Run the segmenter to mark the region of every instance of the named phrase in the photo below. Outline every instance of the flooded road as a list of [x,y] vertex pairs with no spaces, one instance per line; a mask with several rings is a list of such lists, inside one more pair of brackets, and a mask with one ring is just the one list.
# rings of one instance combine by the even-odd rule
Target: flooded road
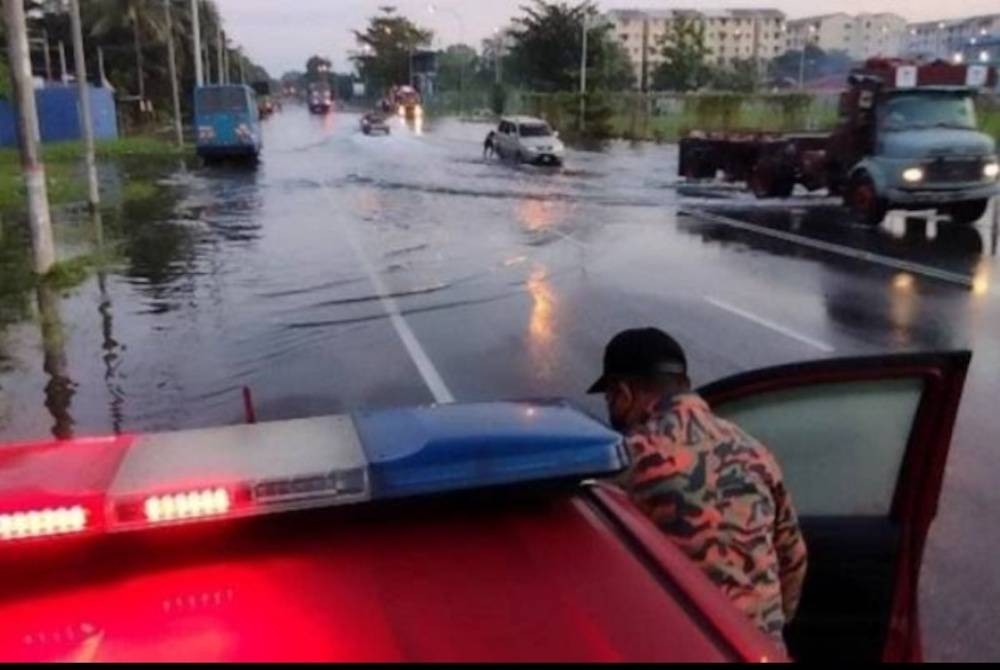
[[618,329],[648,324],[668,329],[687,347],[696,384],[748,369],[820,357],[932,349],[972,348],[975,356],[923,583],[925,632],[932,659],[1000,657],[993,603],[1000,599],[1000,574],[991,558],[1000,546],[1000,525],[977,520],[1000,502],[997,401],[1000,391],[1000,313],[995,237],[987,221],[965,230],[891,219],[879,229],[851,226],[829,198],[807,196],[761,204],[728,188],[677,187],[675,146],[615,143],[599,151],[569,151],[565,170],[512,167],[480,156],[486,126],[446,121],[394,126],[390,137],[364,137],[351,113],[318,118],[290,106],[265,124],[265,157],[257,170],[180,168],[164,176],[165,196],[105,221],[104,241],[121,260],[70,291],[5,291],[0,316],[0,440],[8,441],[231,424],[242,420],[241,388],[252,388],[259,419],[272,420],[415,403],[563,396],[599,410],[582,392],[597,373],[604,344]]

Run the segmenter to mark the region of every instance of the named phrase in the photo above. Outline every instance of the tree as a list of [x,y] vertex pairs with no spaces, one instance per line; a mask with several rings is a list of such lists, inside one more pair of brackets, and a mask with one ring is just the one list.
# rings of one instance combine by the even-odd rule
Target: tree
[[725,91],[748,93],[754,92],[758,87],[760,76],[758,62],[753,59],[739,59],[733,61],[729,67],[722,67],[711,69],[710,82],[712,88]]
[[812,44],[806,46],[805,60],[801,50],[788,51],[771,61],[770,70],[772,78],[778,81],[789,81],[798,82],[801,71],[806,80],[835,75],[846,75],[850,70],[853,64],[851,59],[845,51],[825,51]]
[[90,30],[91,35],[98,38],[105,37],[117,30],[130,30],[132,35],[136,69],[137,94],[145,100],[146,90],[144,68],[143,42],[146,38],[163,41],[166,31],[162,12],[153,10],[148,3],[141,0],[97,0],[91,4],[90,13],[97,17]]
[[449,90],[458,91],[464,85],[466,89],[470,89],[475,74],[479,69],[479,57],[475,50],[467,45],[452,45],[438,54],[437,62],[437,74],[436,85],[439,90],[445,91]]
[[524,15],[514,19],[515,27],[511,35],[513,42],[509,59],[505,63],[505,72],[509,72],[509,78],[531,89],[542,91],[566,91],[579,89],[583,27],[584,20],[588,20],[587,78],[592,89],[629,87],[634,79],[627,55],[610,37],[611,26],[598,20],[598,11],[590,0],[573,6],[563,3],[550,3],[543,0],[533,0],[533,4],[520,7]]
[[680,15],[672,23],[670,30],[661,40],[661,52],[664,60],[653,73],[653,88],[678,91],[686,91],[699,89],[709,83],[711,76],[711,70],[706,62],[709,51],[705,44],[705,28],[703,23]]
[[429,46],[433,38],[433,32],[418,26],[405,17],[396,15],[394,7],[386,6],[381,8],[381,14],[370,18],[367,28],[363,31],[354,31],[355,37],[363,52],[353,58],[358,67],[361,78],[374,88],[385,88],[410,82],[412,53],[419,48]]

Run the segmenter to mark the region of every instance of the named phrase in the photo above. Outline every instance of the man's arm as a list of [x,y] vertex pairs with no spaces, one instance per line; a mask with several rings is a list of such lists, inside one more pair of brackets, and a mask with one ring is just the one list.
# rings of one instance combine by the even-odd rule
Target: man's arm
[[776,507],[776,524],[774,536],[774,545],[778,557],[782,592],[783,605],[786,621],[791,621],[797,611],[807,570],[807,548],[799,526],[797,515],[780,473],[778,469],[776,479],[772,486],[772,491]]

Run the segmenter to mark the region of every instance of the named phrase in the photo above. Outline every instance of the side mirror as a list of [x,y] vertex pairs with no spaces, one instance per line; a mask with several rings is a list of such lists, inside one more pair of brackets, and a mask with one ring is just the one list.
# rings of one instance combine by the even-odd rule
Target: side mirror
[[559,131],[554,131],[553,134],[554,137],[558,139],[560,136],[560,135]]

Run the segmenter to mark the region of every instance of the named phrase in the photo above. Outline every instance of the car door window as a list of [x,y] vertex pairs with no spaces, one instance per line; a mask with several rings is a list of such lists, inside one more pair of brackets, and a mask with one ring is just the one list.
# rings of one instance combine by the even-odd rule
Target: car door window
[[719,408],[722,415],[768,445],[783,468],[786,484],[802,516],[889,515],[914,420],[923,391],[923,381],[917,378],[827,384],[770,392],[727,404]]

